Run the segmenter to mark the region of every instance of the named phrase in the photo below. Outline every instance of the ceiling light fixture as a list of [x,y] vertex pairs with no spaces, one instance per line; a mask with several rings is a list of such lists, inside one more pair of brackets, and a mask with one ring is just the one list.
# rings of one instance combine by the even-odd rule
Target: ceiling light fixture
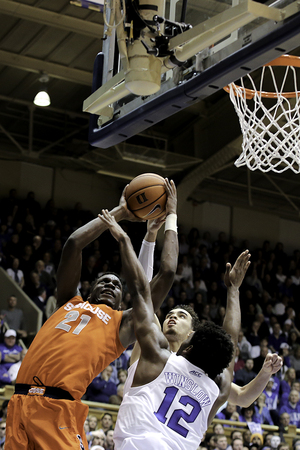
[[48,74],[45,74],[45,73],[40,76],[39,81],[40,81],[42,85],[39,91],[36,95],[33,101],[33,103],[37,106],[46,107],[50,105],[51,103],[50,97],[47,91],[47,83],[49,82],[49,78]]

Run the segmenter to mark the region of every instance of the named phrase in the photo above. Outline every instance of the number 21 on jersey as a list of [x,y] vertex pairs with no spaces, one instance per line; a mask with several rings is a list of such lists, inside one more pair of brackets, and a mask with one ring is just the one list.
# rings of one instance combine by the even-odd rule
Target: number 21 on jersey
[[[69,311],[65,316],[64,320],[61,321],[55,328],[63,330],[67,332],[71,331],[72,326],[68,324],[71,322],[75,322],[78,318],[80,313],[77,311]],[[91,316],[84,314],[83,313],[80,317],[80,322],[75,328],[72,333],[76,335],[78,335],[88,323],[90,321],[91,317]]]
[[165,396],[158,410],[154,413],[158,420],[164,424],[165,424],[174,431],[180,434],[181,436],[186,437],[189,430],[179,423],[179,421],[181,418],[187,423],[193,423],[196,419],[201,411],[201,407],[199,403],[194,399],[189,396],[184,395],[179,398],[179,402],[184,406],[191,405],[192,409],[189,414],[185,411],[181,409],[174,410],[172,414],[168,420],[166,416],[170,409],[179,389],[173,386],[168,386],[164,391]]

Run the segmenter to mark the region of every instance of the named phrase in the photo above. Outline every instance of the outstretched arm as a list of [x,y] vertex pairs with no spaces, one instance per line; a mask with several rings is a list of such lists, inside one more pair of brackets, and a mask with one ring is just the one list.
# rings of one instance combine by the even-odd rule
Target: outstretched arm
[[231,388],[229,397],[228,401],[241,407],[248,407],[257,399],[264,389],[272,375],[278,372],[282,366],[283,363],[282,358],[276,354],[268,354],[265,359],[264,363],[260,371],[256,377],[252,381],[246,385],[241,387],[231,382]]
[[156,219],[150,220],[147,221],[147,231],[142,243],[138,258],[146,274],[147,278],[150,283],[153,277],[154,255],[155,244],[156,240],[157,234],[160,228],[165,221],[165,217],[161,217]]
[[[107,224],[98,218],[96,218],[72,233],[66,242],[63,249],[62,254],[57,273],[57,304],[59,308],[61,306],[71,298],[76,295],[78,285],[80,280],[82,261],[82,250],[89,244],[99,237],[107,228]],[[125,188],[122,194],[119,205],[112,210],[111,214],[117,221],[124,220],[139,220],[128,210],[125,198]]]
[[[233,267],[231,269],[231,264],[227,262],[226,267],[225,278],[224,280],[227,287],[227,306],[224,320],[223,327],[231,337],[235,349],[238,341],[238,335],[241,325],[241,316],[239,296],[239,288],[243,280],[250,263],[249,259],[251,255],[247,249],[238,257]],[[233,357],[228,368],[223,371],[220,380],[220,394],[213,407],[210,413],[209,420],[210,422],[219,408],[227,399],[229,395],[233,375],[235,356],[235,351],[234,352]]]
[[[115,219],[107,210],[103,210],[102,213],[101,219],[108,227],[113,237],[117,240],[119,244],[123,273],[129,292],[130,292],[133,306],[132,313],[133,319],[133,323],[137,337],[139,337],[141,328],[146,332],[152,324],[154,313],[149,284],[144,271],[140,263],[132,246],[130,239],[123,229],[118,225]],[[120,338],[123,345],[125,346],[129,344],[131,339],[130,332],[130,323],[127,322],[126,327],[121,326],[120,333]]]
[[176,224],[177,220],[177,193],[174,181],[173,180],[169,181],[166,177],[165,182],[165,186],[167,193],[166,213],[165,234],[160,266],[159,272],[153,279],[150,284],[152,300],[155,312],[159,309],[161,305],[168,293],[172,285],[177,268],[178,256],[178,247],[177,228]]

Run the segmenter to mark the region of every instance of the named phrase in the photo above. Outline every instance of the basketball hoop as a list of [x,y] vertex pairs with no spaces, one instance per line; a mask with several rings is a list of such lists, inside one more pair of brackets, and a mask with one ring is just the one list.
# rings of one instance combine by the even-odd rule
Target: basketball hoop
[[[264,172],[273,171],[279,173],[289,169],[296,173],[300,173],[300,92],[297,85],[297,76],[300,81],[300,57],[284,55],[261,67],[260,79],[257,88],[252,76],[248,74],[240,79],[240,85],[232,83],[224,88],[229,94],[238,116],[243,136],[242,155],[234,162],[237,167],[245,165],[252,171],[258,169]],[[273,85],[274,91],[263,90],[265,83]]]

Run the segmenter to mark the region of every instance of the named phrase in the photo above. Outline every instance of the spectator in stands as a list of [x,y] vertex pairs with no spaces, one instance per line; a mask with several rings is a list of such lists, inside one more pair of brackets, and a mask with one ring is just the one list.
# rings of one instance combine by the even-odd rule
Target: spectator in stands
[[192,289],[194,287],[193,280],[193,271],[191,265],[189,264],[187,255],[183,255],[182,258],[182,275],[185,281],[186,280],[188,282],[188,286]]
[[290,417],[290,424],[295,425],[296,425],[298,429],[300,425],[300,413],[299,392],[295,390],[291,390],[288,399],[288,403],[280,408],[279,413],[280,415],[284,413],[288,413]]
[[231,432],[230,439],[232,440],[238,438],[242,440],[243,442],[243,438],[242,431],[238,430],[234,430]]
[[242,422],[253,422],[260,423],[256,417],[254,415],[255,411],[254,406],[254,404],[251,404],[251,405],[245,408],[242,408],[241,411],[239,418],[239,421]]
[[215,435],[215,450],[226,450],[228,443],[226,435],[222,434],[217,434],[219,435]]
[[263,437],[261,433],[256,432],[251,435],[250,442],[253,445],[257,445],[259,449],[260,448],[261,448],[263,444]]
[[288,343],[292,352],[294,351],[295,346],[300,344],[300,334],[298,330],[294,328],[290,331],[288,339]]
[[18,335],[23,338],[27,337],[27,333],[24,326],[24,315],[22,310],[17,308],[17,298],[14,294],[7,298],[7,305],[8,303],[7,309],[1,309],[0,315],[3,316],[4,321],[8,326],[14,330],[16,330]]
[[[216,418],[223,420],[231,420],[235,421],[236,419],[234,415],[237,411],[237,407],[233,403],[227,402],[226,406],[218,413],[216,414]],[[238,420],[238,417],[237,418]]]
[[109,403],[109,400],[112,395],[117,395],[117,391],[116,384],[110,379],[112,374],[113,370],[112,366],[108,366],[107,368],[103,370],[101,374],[95,378],[89,386],[87,392],[88,400],[92,401],[105,403]]
[[275,378],[271,377],[268,382],[263,392],[265,395],[266,396],[265,401],[266,406],[270,412],[277,409],[278,399],[278,394],[276,390],[273,390],[274,383],[274,379]]
[[293,439],[293,450],[300,450],[300,440],[299,436]]
[[282,442],[278,445],[277,450],[289,450],[289,445],[287,444],[288,443]]
[[18,373],[22,362],[27,352],[27,349],[23,349],[21,352],[21,356],[20,361],[16,362],[17,363],[12,364],[8,370],[8,374],[10,379],[10,383],[13,384],[15,384]]
[[264,448],[268,447],[267,448],[271,449],[271,439],[274,434],[271,432],[269,432],[264,435],[264,445],[263,449]]
[[281,343],[287,343],[286,335],[282,334],[280,323],[276,322],[273,327],[273,331],[270,335],[268,341],[269,346],[272,351],[278,353],[280,348]]
[[97,428],[98,422],[98,418],[96,416],[90,415],[92,416],[88,416],[88,420],[89,428],[90,432],[95,431]]
[[270,414],[269,410],[266,405],[265,400],[266,402],[266,396],[263,392],[258,398],[255,407],[255,415],[254,413],[255,420],[253,420],[253,421],[258,423],[270,425],[274,425],[273,421]]
[[251,358],[253,359],[259,357],[261,348],[260,350],[261,339],[259,334],[260,322],[256,321],[254,321],[251,326],[250,332],[246,336],[252,347],[251,350]]
[[0,364],[0,385],[1,387],[7,385],[11,384],[11,380],[7,369],[3,366],[5,365]]
[[89,281],[87,280],[85,280],[81,282],[81,286],[79,290],[82,297],[84,301],[86,301],[90,294],[91,285]]
[[38,260],[35,265],[35,271],[38,273],[39,277],[40,284],[46,288],[48,295],[53,293],[54,285],[53,279],[52,279],[50,275],[45,269],[45,264],[43,260]]
[[108,430],[106,433],[106,437],[105,450],[114,450],[113,432],[113,431],[114,430]]
[[44,263],[44,269],[50,276],[53,281],[56,279],[56,273],[54,264],[51,261],[51,253],[49,252],[45,252],[42,259]]
[[11,267],[8,268],[7,271],[8,274],[14,281],[19,287],[23,288],[25,283],[24,279],[24,275],[22,270],[20,270],[19,265],[19,260],[18,258],[14,258],[12,261]]
[[100,429],[105,433],[110,430],[112,430],[113,423],[113,419],[111,414],[109,413],[104,413],[104,414],[101,419],[101,427]]
[[234,438],[231,443],[232,450],[243,450],[244,447],[243,440],[244,439],[240,438],[236,437],[238,438]]
[[265,358],[269,352],[268,346],[263,343],[261,343],[260,348],[260,352],[259,356],[253,359],[254,363],[254,365],[253,369],[255,373],[258,373],[260,370],[264,362]]
[[49,318],[56,309],[57,307],[57,288],[55,288],[53,294],[48,299],[45,308],[45,312],[47,319]]
[[45,288],[45,287],[40,281],[39,274],[35,271],[34,270],[30,272],[29,280],[25,285],[24,290],[28,296],[32,299],[38,296],[40,288]]
[[43,313],[43,324],[47,319],[46,312],[47,296],[47,292],[45,287],[40,287],[37,292],[37,295],[31,299],[33,300],[33,301]]
[[5,332],[4,337],[4,343],[0,344],[1,362],[3,366],[8,371],[11,365],[19,361],[20,361],[21,357],[22,347],[16,344],[16,340],[17,334],[15,330],[10,329]]
[[235,383],[240,386],[243,386],[247,384],[252,380],[255,378],[256,374],[253,370],[253,359],[249,358],[245,361],[245,365],[243,369],[238,370],[235,374]]
[[43,240],[41,236],[39,235],[37,235],[33,237],[32,242],[33,254],[33,258],[35,261],[42,260],[45,252],[45,245],[43,244]]
[[281,381],[280,386],[281,394],[289,394],[291,389],[292,384],[296,379],[296,372],[294,368],[292,367],[290,367],[286,372],[284,376],[284,379]]
[[283,377],[287,370],[291,367],[290,356],[290,348],[288,343],[283,343],[280,345],[279,356],[281,356],[283,360],[283,365],[280,372],[281,373],[281,377]]
[[104,447],[106,439],[105,433],[101,430],[94,430],[96,431],[91,431],[90,433],[92,437],[91,444],[91,446],[98,445]]
[[240,350],[238,346],[236,348],[235,364],[234,367],[234,373],[239,370],[243,368],[244,368],[245,364],[244,360],[241,358],[240,354]]
[[245,278],[245,283],[249,286],[254,289],[256,294],[262,294],[263,290],[263,288],[261,280],[258,277],[256,268],[254,263],[252,270],[252,273]]
[[87,261],[85,265],[83,265],[82,269],[81,278],[82,280],[87,281],[91,284],[93,283],[97,276],[99,271],[97,267],[96,266],[96,260],[94,256],[90,256]]
[[250,446],[251,433],[250,429],[245,429],[247,430],[243,431],[243,438],[244,446],[249,448]]
[[14,258],[19,258],[21,253],[20,248],[19,235],[17,234],[12,234],[10,240],[7,244],[4,249],[4,253],[6,257],[7,263],[8,261],[9,265]]
[[277,450],[278,447],[281,442],[280,436],[276,435],[273,435],[271,438],[270,442],[271,444],[271,449],[273,450]]
[[278,285],[283,285],[285,282],[287,278],[287,275],[283,273],[283,269],[282,265],[278,265],[277,268],[275,275],[277,282]]
[[34,268],[34,264],[35,262],[32,255],[32,246],[30,245],[25,245],[24,250],[23,248],[22,254],[20,258],[20,268],[22,271],[24,275],[25,285],[27,285],[30,279],[30,274],[31,272]]
[[9,400],[4,400],[2,403],[0,411],[0,423],[5,420],[6,420],[7,416],[7,411]]
[[288,432],[288,427],[290,423],[290,417],[288,413],[287,412],[280,414],[279,432],[282,440],[283,438],[283,434]]
[[298,345],[294,347],[294,349],[293,353],[290,357],[290,359],[291,367],[295,369],[296,373],[296,378],[300,378],[300,345]]
[[187,239],[185,235],[186,234],[180,233],[178,237],[179,245],[179,254],[182,255],[187,255],[189,250],[189,244],[187,243]]
[[127,370],[123,369],[119,369],[117,375],[118,381],[120,385],[120,383],[124,384],[127,378],[128,374]]
[[240,355],[241,357],[244,361],[250,358],[251,352],[252,347],[250,343],[244,335],[244,331],[240,330],[238,338],[238,346],[240,350]]
[[110,404],[121,405],[123,399],[124,391],[124,385],[125,384],[121,383],[117,385],[117,390],[116,394],[110,395],[108,403]]
[[220,434],[224,435],[224,429],[222,424],[218,423],[217,423],[213,425],[213,432],[215,435]]

